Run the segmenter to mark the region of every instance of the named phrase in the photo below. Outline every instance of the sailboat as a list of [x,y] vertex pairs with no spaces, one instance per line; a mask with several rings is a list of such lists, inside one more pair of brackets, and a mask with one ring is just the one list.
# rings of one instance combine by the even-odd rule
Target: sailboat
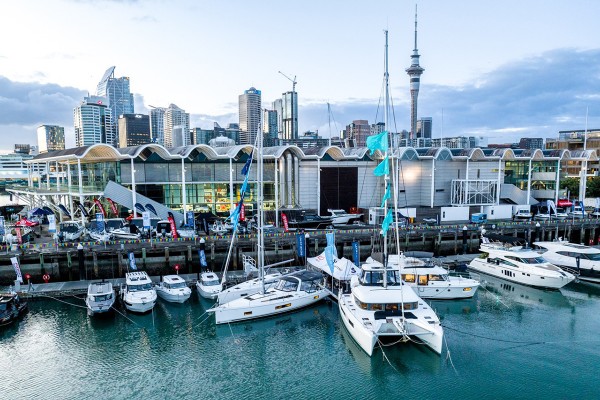
[[216,324],[236,322],[272,316],[299,309],[313,304],[325,298],[328,294],[323,285],[323,276],[320,272],[303,270],[294,272],[281,277],[273,287],[265,288],[264,241],[263,154],[263,135],[259,125],[257,148],[258,155],[257,159],[258,175],[257,193],[258,219],[257,223],[258,229],[257,247],[258,251],[257,261],[257,267],[259,274],[260,286],[258,292],[217,305],[206,311],[214,313]]
[[[397,211],[397,187],[394,187],[394,210],[388,208],[388,201],[391,197],[391,184],[389,176],[389,133],[385,131],[367,138],[367,144],[372,154],[376,149],[384,153],[384,159],[374,171],[377,176],[384,176],[386,190],[381,206],[388,211],[382,225],[384,249],[383,254],[383,263],[369,262],[362,264],[360,277],[352,276],[350,293],[340,290],[338,301],[340,314],[345,327],[353,338],[366,353],[371,356],[377,344],[381,344],[383,340],[391,338],[395,342],[407,342],[413,340],[420,341],[440,355],[442,349],[443,331],[440,321],[433,309],[417,295],[415,291],[401,279],[401,271],[398,263],[388,263],[387,233]],[[385,30],[385,123],[386,129],[390,126],[388,121],[389,95],[388,62],[388,32]],[[396,234],[396,248],[399,249],[399,240]]]

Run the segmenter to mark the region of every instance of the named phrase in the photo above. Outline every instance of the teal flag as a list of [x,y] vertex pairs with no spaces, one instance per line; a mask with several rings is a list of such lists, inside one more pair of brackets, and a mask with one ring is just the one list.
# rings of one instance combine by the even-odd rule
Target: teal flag
[[384,131],[376,135],[368,136],[366,140],[367,149],[371,150],[370,154],[372,155],[376,150],[380,150],[385,153],[388,149],[388,132]]
[[382,200],[381,207],[382,208],[384,208],[387,200],[391,198],[391,187],[389,183],[387,184],[387,188]]
[[382,223],[383,236],[384,235],[386,235],[390,225],[393,221],[393,213],[391,209],[389,210],[388,210],[387,214]]
[[375,176],[380,176],[389,175],[389,161],[388,157],[385,157],[381,163],[375,168],[373,172]]

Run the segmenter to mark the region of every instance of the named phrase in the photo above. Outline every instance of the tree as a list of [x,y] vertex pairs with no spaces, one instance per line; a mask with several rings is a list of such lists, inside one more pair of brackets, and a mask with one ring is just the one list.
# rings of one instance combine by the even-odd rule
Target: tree
[[579,194],[579,190],[580,180],[579,178],[569,177],[571,178],[566,178],[560,181],[560,189],[563,189],[568,190],[571,197],[575,197],[577,198]]
[[596,177],[589,178],[587,182],[586,197],[592,197],[590,198],[600,197],[600,177],[598,176],[594,176]]

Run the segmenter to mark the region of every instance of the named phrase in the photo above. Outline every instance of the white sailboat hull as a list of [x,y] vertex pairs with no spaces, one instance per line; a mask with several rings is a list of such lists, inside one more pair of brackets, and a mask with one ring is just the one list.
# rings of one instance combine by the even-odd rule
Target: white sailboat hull
[[421,298],[425,299],[444,300],[470,298],[474,296],[480,284],[478,281],[471,279],[450,277],[450,281],[438,281],[440,282],[431,281],[426,285],[420,285],[413,283],[409,284]]
[[340,314],[344,325],[355,341],[369,356],[372,356],[373,351],[378,339],[377,335],[370,329],[363,325],[354,314],[350,312],[349,307],[342,295],[338,300]]
[[281,314],[309,306],[318,302],[325,298],[328,294],[324,288],[310,293],[298,292],[281,292],[273,289],[263,294],[258,293],[223,304],[213,308],[207,311],[214,313],[216,324],[230,323],[267,317]]
[[[222,304],[260,292],[262,288],[262,284],[260,278],[256,278],[251,280],[243,282],[218,293],[218,303]],[[274,274],[266,275],[264,285],[265,291],[269,290],[273,285],[277,283],[282,274],[278,273]]]
[[468,265],[470,269],[509,281],[540,288],[558,289],[571,282],[575,278],[571,275],[564,274],[542,274],[543,271],[538,271],[531,270],[524,272],[516,268],[512,268],[506,265],[501,264],[489,263],[484,259],[476,258]]

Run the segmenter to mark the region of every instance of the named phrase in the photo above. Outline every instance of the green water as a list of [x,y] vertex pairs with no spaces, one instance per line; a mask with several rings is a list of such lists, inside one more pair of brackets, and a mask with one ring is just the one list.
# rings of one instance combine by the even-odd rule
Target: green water
[[[30,312],[16,325],[0,331],[0,399],[68,399],[97,398],[133,399],[369,399],[595,399],[600,397],[598,378],[600,370],[600,288],[581,284],[569,286],[560,292],[550,292],[494,281],[473,299],[466,301],[432,302],[444,324],[450,354],[436,355],[421,345],[406,344],[384,349],[387,362],[379,349],[371,359],[358,348],[342,326],[336,303],[326,303],[285,316],[250,323],[216,327],[203,311],[211,305],[194,294],[188,303],[179,306],[159,300],[153,314],[141,316],[129,314],[105,319],[89,319],[84,309],[53,300],[30,302]],[[66,298],[69,302],[83,307],[82,299]]]

